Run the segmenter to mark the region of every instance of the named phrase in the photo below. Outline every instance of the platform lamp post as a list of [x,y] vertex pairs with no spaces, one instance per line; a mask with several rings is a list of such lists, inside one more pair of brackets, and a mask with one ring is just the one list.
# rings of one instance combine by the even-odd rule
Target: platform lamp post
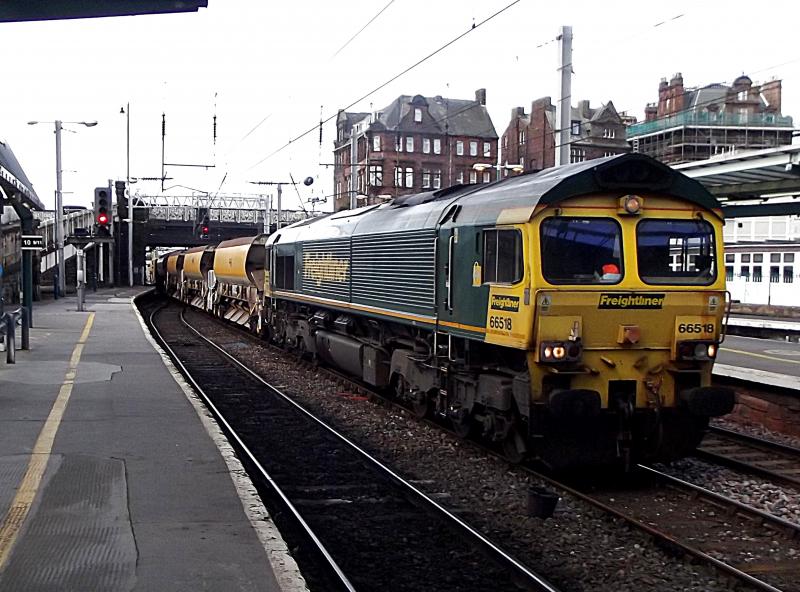
[[70,124],[83,125],[87,127],[93,127],[97,125],[98,121],[74,121],[64,122],[60,120],[55,120],[54,122],[44,121],[29,121],[27,125],[35,125],[41,123],[54,123],[55,127],[56,151],[56,168],[55,221],[57,256],[58,278],[58,286],[54,288],[63,296],[66,292],[64,246],[63,205],[62,178],[61,153],[61,133],[63,124]]
[[134,283],[133,264],[133,237],[134,217],[133,202],[131,199],[130,184],[130,104],[129,101],[125,107],[120,107],[120,114],[125,114],[126,118],[126,184],[125,191],[127,199],[128,213],[128,279],[129,287],[133,287]]

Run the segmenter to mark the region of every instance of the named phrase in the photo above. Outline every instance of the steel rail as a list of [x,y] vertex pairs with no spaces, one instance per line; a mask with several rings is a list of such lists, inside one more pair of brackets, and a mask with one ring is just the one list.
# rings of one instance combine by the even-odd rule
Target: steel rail
[[195,328],[185,319],[184,310],[181,314],[181,319],[186,326],[239,369],[250,376],[290,404],[304,415],[351,448],[394,482],[413,494],[415,498],[454,524],[480,544],[483,549],[499,563],[509,567],[529,585],[546,592],[560,592],[560,589],[555,587],[544,578],[531,570],[515,558],[501,549],[479,532],[427,495],[421,490],[357,445],[351,440],[318,418],[290,397],[269,383],[256,373]]
[[[778,482],[795,487],[800,486],[800,476],[795,476],[789,473],[783,472],[776,468],[769,468],[759,465],[757,461],[744,460],[736,457],[735,453],[729,455],[721,452],[705,449],[702,442],[694,454],[698,457],[736,469],[744,471]],[[711,427],[709,432],[715,436],[731,441],[733,445],[745,447],[757,452],[768,454],[772,451],[790,464],[793,459],[796,464],[796,469],[800,469],[800,449],[785,444],[774,442],[746,434],[723,428]]]
[[[207,407],[229,435],[234,439],[237,445],[268,484],[296,521],[302,528],[306,536],[312,541],[319,553],[324,559],[338,579],[343,588],[351,592],[356,592],[356,589],[333,558],[330,553],[272,477],[265,469],[199,385],[157,328],[154,321],[156,316],[166,305],[162,305],[150,313],[149,320],[150,328],[161,345],[167,352],[196,392],[200,395]],[[196,330],[185,322],[182,310],[181,319],[187,327],[202,337]],[[242,368],[241,364],[235,361],[234,366]],[[227,353],[223,352],[228,360],[233,360]]]
[[[783,592],[783,591],[704,552],[648,524],[562,482],[522,464],[518,468],[557,489],[585,502],[594,507],[646,533],[654,539],[673,549],[678,549],[685,554],[709,564],[721,572],[762,592]],[[395,403],[345,375],[327,368],[323,368],[335,379],[345,381],[354,387],[371,394],[399,409],[411,412],[407,407]],[[219,322],[222,326],[230,328],[268,347],[274,347],[253,335],[240,326],[225,322],[215,317],[211,317],[212,321]],[[507,461],[507,459],[497,452],[476,442],[467,441],[485,453]],[[426,420],[426,422],[443,430],[459,441],[465,441],[450,430],[440,424]],[[785,521],[767,513],[767,519],[775,519],[777,525]],[[236,363],[249,372],[253,372],[236,360]],[[790,529],[799,528],[793,523],[787,523]],[[759,511],[746,505],[745,510]],[[235,359],[229,354],[221,350],[228,358]],[[734,501],[723,498],[725,503]],[[653,472],[649,467],[640,467]],[[709,491],[712,496],[719,495]],[[287,351],[279,348],[283,352]]]
[[639,464],[637,468],[661,479],[666,482],[688,490],[710,500],[715,503],[731,508],[735,508],[737,512],[751,516],[758,519],[779,531],[784,531],[791,537],[800,538],[800,525],[765,511],[727,497],[695,484],[686,481],[645,465]]

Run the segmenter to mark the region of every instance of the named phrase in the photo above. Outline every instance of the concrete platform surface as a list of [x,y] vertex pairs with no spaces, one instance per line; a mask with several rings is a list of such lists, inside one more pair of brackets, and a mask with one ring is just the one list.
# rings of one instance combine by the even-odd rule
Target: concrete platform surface
[[75,297],[36,305],[30,351],[17,351],[17,365],[0,365],[0,591],[155,591],[266,591],[306,589],[297,569],[243,471],[214,424],[197,405],[145,333],[130,301],[135,290],[119,289],[88,294],[87,312],[75,313]]

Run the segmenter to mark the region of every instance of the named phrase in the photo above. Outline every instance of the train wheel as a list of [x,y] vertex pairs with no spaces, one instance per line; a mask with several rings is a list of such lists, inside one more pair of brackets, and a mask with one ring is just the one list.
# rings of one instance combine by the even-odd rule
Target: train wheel
[[519,464],[524,460],[527,454],[527,449],[524,438],[516,427],[512,427],[506,437],[503,441],[502,446],[504,456],[513,464]]
[[412,409],[415,417],[420,420],[425,418],[430,414],[432,409],[431,400],[424,391],[419,391],[413,394],[412,405]]
[[460,438],[465,439],[472,433],[473,425],[472,416],[468,410],[461,408],[450,413],[449,415],[454,433]]

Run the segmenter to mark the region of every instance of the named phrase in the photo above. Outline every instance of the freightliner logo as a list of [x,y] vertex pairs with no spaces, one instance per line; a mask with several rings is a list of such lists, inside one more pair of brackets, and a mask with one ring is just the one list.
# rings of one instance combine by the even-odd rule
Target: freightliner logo
[[614,293],[602,293],[599,298],[598,309],[662,309],[666,294],[636,294]]
[[491,299],[491,309],[494,310],[515,312],[519,311],[519,297],[515,296],[503,296],[493,295]]

